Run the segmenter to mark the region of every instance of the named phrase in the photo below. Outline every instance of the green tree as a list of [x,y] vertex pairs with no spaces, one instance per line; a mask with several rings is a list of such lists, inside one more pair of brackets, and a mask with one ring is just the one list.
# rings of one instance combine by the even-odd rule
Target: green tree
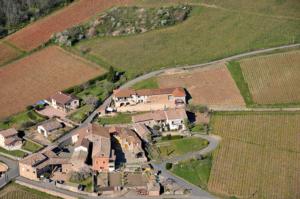
[[109,71],[107,75],[107,80],[111,82],[115,82],[116,80],[116,72],[112,66],[110,66]]

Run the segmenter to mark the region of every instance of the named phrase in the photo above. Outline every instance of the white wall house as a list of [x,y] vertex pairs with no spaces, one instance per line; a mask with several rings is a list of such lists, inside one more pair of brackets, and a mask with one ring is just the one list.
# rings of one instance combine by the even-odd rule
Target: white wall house
[[113,100],[116,108],[124,106],[141,104],[150,103],[162,103],[171,104],[175,107],[176,106],[186,105],[186,94],[183,88],[179,87],[175,87],[177,88],[170,88],[152,89],[148,89],[134,90],[129,88],[121,89],[114,90],[113,95]]
[[132,117],[132,121],[137,124],[141,123],[146,125],[152,128],[156,125],[157,125],[163,128],[167,127],[170,130],[186,130],[186,125],[185,127],[184,120],[188,119],[185,109],[167,109],[169,110],[161,111],[156,111],[143,114],[136,115]]
[[45,100],[48,104],[56,109],[61,110],[65,112],[69,112],[68,111],[77,109],[80,105],[79,99],[71,95],[60,92],[55,93],[57,94],[52,95],[49,99]]
[[7,150],[16,150],[21,149],[22,145],[22,139],[18,137],[18,133],[15,128],[11,128],[9,129],[8,129],[0,131],[0,147],[1,147]]

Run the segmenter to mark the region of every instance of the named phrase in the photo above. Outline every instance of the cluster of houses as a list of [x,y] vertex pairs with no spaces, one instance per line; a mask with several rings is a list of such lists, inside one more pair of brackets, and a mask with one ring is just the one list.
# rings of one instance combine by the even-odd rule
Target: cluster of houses
[[[121,167],[128,172],[137,170],[147,163],[147,158],[142,144],[150,142],[155,131],[186,131],[185,120],[188,119],[185,109],[186,101],[186,94],[183,88],[178,87],[176,88],[152,89],[132,90],[134,89],[122,89],[114,90],[113,95],[113,109],[119,112],[143,112],[132,116],[132,124],[127,126],[103,126],[93,123],[78,128],[72,135],[70,139],[71,155],[68,157],[61,156],[54,147],[47,147],[41,151],[26,157],[20,161],[19,166],[20,175],[32,180],[38,180],[47,173],[51,175],[54,172],[59,172],[61,176],[75,171],[79,172],[88,169],[92,170],[95,174],[112,173],[119,171]],[[50,106],[58,110],[65,112],[77,109],[80,103],[78,99],[70,95],[59,92],[44,101]],[[37,126],[37,132],[47,137],[58,129],[63,128],[64,124],[60,121],[51,119],[42,123]],[[12,142],[17,149],[18,140],[15,138],[16,132],[12,130],[7,130],[0,133],[0,147],[4,144],[13,148]],[[159,186],[156,181],[152,181],[146,185],[146,192],[152,195],[159,195],[160,191]],[[120,159],[120,150],[124,159]]]

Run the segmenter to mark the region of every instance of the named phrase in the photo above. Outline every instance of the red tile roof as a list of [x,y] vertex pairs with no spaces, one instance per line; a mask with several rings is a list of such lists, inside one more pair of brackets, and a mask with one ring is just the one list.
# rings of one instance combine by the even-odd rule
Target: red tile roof
[[58,92],[56,93],[50,97],[50,100],[52,100],[52,99],[56,101],[59,105],[60,104],[64,105],[75,99],[75,97],[71,95],[62,93],[63,92]]
[[1,135],[5,138],[6,138],[17,135],[18,133],[16,129],[15,128],[11,128],[9,129],[8,129],[0,131],[0,135]]
[[168,88],[150,89],[146,89],[134,90],[129,88],[113,90],[115,91],[113,92],[115,97],[129,97],[133,95],[143,96],[162,95],[169,94],[174,96],[175,97],[184,97],[186,96],[185,91],[182,87],[177,87],[173,88]]

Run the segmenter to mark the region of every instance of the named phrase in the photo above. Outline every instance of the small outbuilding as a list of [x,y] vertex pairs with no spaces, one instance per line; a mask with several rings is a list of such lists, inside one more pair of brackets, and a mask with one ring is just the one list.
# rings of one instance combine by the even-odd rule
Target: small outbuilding
[[45,122],[39,125],[38,125],[37,130],[41,135],[42,133],[45,137],[49,137],[47,136],[52,132],[61,128],[63,128],[63,124],[55,120],[49,120]]

